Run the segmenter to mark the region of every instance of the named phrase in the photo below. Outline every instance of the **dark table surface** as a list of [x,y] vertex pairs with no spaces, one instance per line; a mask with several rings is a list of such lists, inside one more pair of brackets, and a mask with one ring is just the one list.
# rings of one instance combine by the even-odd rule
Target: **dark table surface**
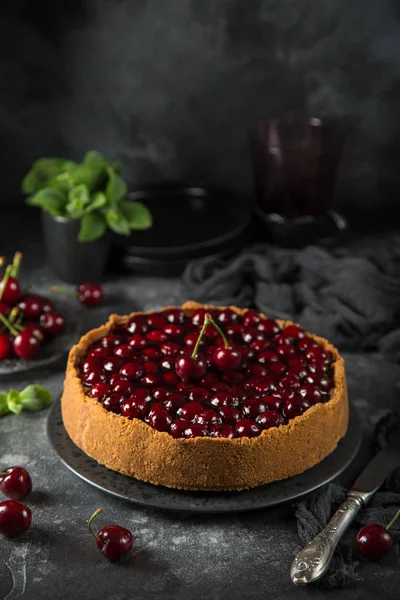
[[[272,509],[232,515],[180,515],[141,508],[114,498],[86,484],[64,467],[50,445],[46,435],[47,413],[38,413],[6,416],[0,420],[0,466],[23,465],[30,471],[36,489],[27,501],[33,512],[33,525],[27,533],[14,539],[0,539],[0,599],[50,600],[105,598],[112,600],[139,599],[241,599],[272,598],[276,600],[330,598],[334,600],[376,599],[397,600],[400,596],[400,573],[397,551],[381,563],[360,562],[362,582],[342,590],[320,590],[314,587],[296,588],[290,581],[288,571],[294,555],[302,546],[297,535],[293,504],[288,504]],[[364,436],[360,453],[343,477],[349,484],[369,456],[369,440],[374,424],[389,409],[399,404],[397,385],[400,380],[400,367],[375,354],[345,354],[350,397],[362,420]],[[175,280],[128,275],[109,278],[105,285],[107,299],[104,306],[91,311],[77,306],[82,318],[82,331],[105,321],[110,312],[124,313],[135,310],[157,308],[173,303],[179,294],[179,282]],[[24,252],[23,278],[36,283],[39,291],[44,291],[56,281],[46,266],[38,228],[34,221],[21,221],[20,216],[10,213],[0,216],[1,253],[11,255],[17,248]],[[101,506],[105,512],[98,519],[99,527],[109,522],[117,522],[131,529],[136,539],[132,555],[120,563],[110,563],[101,556],[87,531],[86,521],[95,509]],[[29,383],[39,383],[50,389],[57,402],[62,389],[65,363],[64,359],[49,367],[10,378],[1,377],[1,389],[22,388]]]

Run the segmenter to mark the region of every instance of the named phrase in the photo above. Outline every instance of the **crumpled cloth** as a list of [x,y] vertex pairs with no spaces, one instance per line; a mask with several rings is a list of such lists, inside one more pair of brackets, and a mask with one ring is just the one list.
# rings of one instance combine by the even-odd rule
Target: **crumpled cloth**
[[[299,537],[304,545],[310,542],[326,525],[345,498],[347,490],[338,483],[331,483],[324,487],[310,498],[298,504],[295,513]],[[378,523],[385,526],[389,523],[400,507],[400,468],[397,468],[389,477],[367,506],[359,512],[354,523],[359,527],[371,523]],[[328,570],[316,585],[321,588],[329,588],[344,587],[355,583],[361,580],[357,568],[359,564],[356,553],[353,549],[339,543],[331,562]],[[391,432],[400,427],[400,410],[389,413],[378,422],[375,429],[374,444],[377,451],[384,447],[388,436]],[[396,541],[400,541],[400,518],[391,527],[390,531]],[[355,537],[357,529],[353,528]]]
[[181,298],[219,305],[235,305],[243,307],[253,307],[271,317],[296,321],[309,331],[327,338],[341,349],[350,350],[376,349],[400,357],[400,237],[395,237],[384,240],[366,240],[357,246],[340,248],[332,251],[316,246],[310,246],[300,250],[286,249],[263,244],[244,249],[240,254],[227,259],[217,255],[194,260],[187,265],[181,280]]

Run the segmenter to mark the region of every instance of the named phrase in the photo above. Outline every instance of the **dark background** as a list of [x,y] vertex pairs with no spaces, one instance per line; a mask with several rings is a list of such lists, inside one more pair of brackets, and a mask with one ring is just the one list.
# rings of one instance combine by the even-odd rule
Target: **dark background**
[[222,0],[215,2],[200,0],[59,0],[55,1],[9,0],[0,5],[0,173],[2,185],[1,203],[21,202],[19,181],[34,159],[44,155],[63,155],[79,159],[87,149],[97,149],[122,160],[126,177],[132,186],[172,178],[202,181],[248,192],[253,187],[246,139],[250,127],[261,119],[295,110],[322,117],[353,118],[360,134],[350,136],[343,155],[336,199],[349,210],[378,211],[395,210],[398,203],[400,110],[400,3],[395,0]]

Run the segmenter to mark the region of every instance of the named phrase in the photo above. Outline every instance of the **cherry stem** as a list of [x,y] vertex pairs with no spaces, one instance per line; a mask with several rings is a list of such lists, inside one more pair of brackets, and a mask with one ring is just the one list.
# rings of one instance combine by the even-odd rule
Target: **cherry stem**
[[12,334],[12,335],[17,336],[19,333],[16,328],[13,327],[13,326],[6,318],[1,312],[0,315],[0,320]]
[[210,323],[216,330],[222,338],[226,349],[229,348],[229,343],[225,335],[219,325],[213,320],[211,316],[210,317]]
[[10,474],[9,472],[3,471],[4,472],[0,472],[0,476],[6,476]]
[[10,323],[14,323],[20,315],[20,311],[19,307],[15,306],[14,306],[11,311],[9,315],[9,319]]
[[5,258],[6,257],[2,256],[0,258],[0,269],[4,266],[5,262]]
[[8,265],[10,266],[7,266],[5,272],[4,277],[1,283],[0,297],[0,301],[1,301],[9,279],[11,275],[11,273],[12,265]]
[[400,514],[400,509],[399,509],[393,518],[386,527],[387,532],[388,531],[396,521]]
[[58,286],[53,286],[50,288],[50,292],[62,293],[65,294],[75,296],[79,296],[79,292],[62,287]]
[[16,252],[14,256],[12,265],[11,266],[11,276],[15,278],[17,278],[19,273],[22,257],[23,256],[21,252]]
[[98,508],[92,515],[88,521],[88,527],[89,531],[91,534],[98,542],[102,543],[102,542],[99,537],[95,534],[91,528],[91,524],[94,519],[101,513],[103,509],[102,508]]
[[205,313],[204,321],[197,340],[192,353],[191,358],[194,359],[196,358],[199,346],[204,335],[205,331],[207,327],[210,323],[212,319],[211,320],[211,316],[209,313]]

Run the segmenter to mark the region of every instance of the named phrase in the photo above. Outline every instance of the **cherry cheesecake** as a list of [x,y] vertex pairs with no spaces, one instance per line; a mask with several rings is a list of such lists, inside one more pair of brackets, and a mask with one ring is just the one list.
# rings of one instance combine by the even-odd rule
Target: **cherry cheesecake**
[[297,324],[270,319],[255,311],[229,307],[204,306],[194,302],[188,302],[181,307],[169,307],[156,312],[134,313],[128,316],[111,315],[108,323],[88,333],[70,350],[62,399],[62,414],[65,427],[73,442],[88,455],[109,468],[140,480],[169,487],[190,490],[242,490],[293,476],[315,465],[332,452],[346,432],[348,423],[348,403],[344,362],[336,349],[326,340],[306,332]]

